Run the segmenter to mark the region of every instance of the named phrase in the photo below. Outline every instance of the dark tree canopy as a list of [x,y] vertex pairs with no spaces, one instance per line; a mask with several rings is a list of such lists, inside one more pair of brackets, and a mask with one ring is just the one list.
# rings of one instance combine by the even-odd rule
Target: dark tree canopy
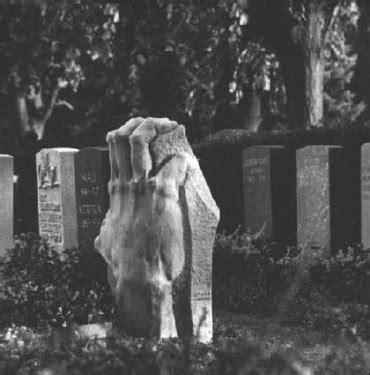
[[[106,130],[131,117],[138,115],[169,116],[182,122],[187,126],[190,137],[196,139],[222,128],[245,128],[252,132],[274,128],[299,128],[310,126],[341,126],[358,118],[369,99],[362,75],[366,76],[366,26],[369,22],[366,1],[358,3],[363,14],[359,32],[365,37],[358,43],[356,24],[359,12],[356,2],[351,0],[322,1],[314,0],[218,0],[139,0],[116,3],[87,1],[67,1],[55,3],[40,0],[31,2],[14,0],[1,4],[0,33],[1,94],[11,119],[5,120],[6,112],[1,115],[2,121],[15,139],[33,131],[39,139],[53,137],[57,140],[90,129],[93,138],[101,137]],[[360,54],[355,82],[352,78],[357,60],[357,50]]]

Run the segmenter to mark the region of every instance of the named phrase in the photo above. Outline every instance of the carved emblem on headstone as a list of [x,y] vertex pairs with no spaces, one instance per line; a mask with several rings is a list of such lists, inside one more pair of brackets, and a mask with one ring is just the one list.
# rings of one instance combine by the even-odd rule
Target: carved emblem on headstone
[[53,165],[50,164],[49,154],[47,153],[43,155],[42,154],[42,159],[40,164],[38,166],[39,188],[51,188],[56,187],[60,185],[60,183],[58,180],[58,176],[57,167]]

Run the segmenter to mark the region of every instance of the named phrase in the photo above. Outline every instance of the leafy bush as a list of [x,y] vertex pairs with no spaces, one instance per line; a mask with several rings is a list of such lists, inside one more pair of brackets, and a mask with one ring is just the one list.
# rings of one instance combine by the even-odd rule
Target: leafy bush
[[315,286],[323,291],[330,290],[330,296],[334,301],[352,302],[370,304],[370,252],[357,245],[344,250],[340,250],[337,254],[326,260],[316,259],[311,268],[311,279]]
[[1,326],[13,324],[24,325],[29,327],[52,326],[64,326],[72,322],[80,323],[87,322],[89,316],[105,314],[109,316],[111,309],[112,300],[108,286],[91,279],[86,270],[89,266],[89,262],[94,256],[87,251],[80,251],[76,249],[66,250],[60,254],[43,240],[33,234],[26,234],[18,237],[15,241],[15,245],[0,262],[0,269],[3,276],[3,293],[0,297],[0,322]]
[[279,314],[281,319],[288,324],[303,325],[308,328],[332,332],[344,329],[367,337],[370,330],[370,261],[369,252],[358,246],[339,251],[329,259],[311,256],[308,264],[304,265],[302,255],[290,249],[280,258],[276,257],[274,244],[259,246],[255,238],[246,234],[239,235],[235,232],[230,235],[218,235],[215,242],[213,280],[214,303],[216,307],[231,311],[269,317]]
[[272,243],[261,246],[258,242],[258,235],[240,234],[236,231],[230,235],[220,234],[216,237],[214,253],[213,280],[214,303],[216,307],[232,311],[271,315],[276,309],[279,297],[290,284],[295,274],[297,258],[290,254],[280,259],[275,259],[276,249]]
[[[78,339],[72,340],[67,347],[57,351],[47,344],[48,338],[44,335],[36,335],[32,330],[21,327],[13,327],[0,334],[0,374],[48,374],[52,375],[83,374],[205,374],[215,375],[236,374],[254,375],[261,374],[294,374],[299,375],[316,373],[321,374],[366,374],[369,367],[369,348],[363,343],[354,343],[344,338],[333,343],[328,342],[324,343],[320,337],[307,335],[307,331],[289,332],[289,340],[280,333],[276,335],[268,336],[241,335],[238,326],[246,321],[235,322],[228,313],[222,320],[216,319],[216,324],[234,329],[237,333],[232,337],[226,333],[216,336],[213,345],[205,345],[175,339],[158,341],[149,339],[134,339],[126,336],[122,337],[111,336],[104,347],[94,340],[89,341]],[[301,336],[308,340],[306,344],[302,344]],[[312,368],[302,367],[301,362]],[[254,325],[249,320],[249,328]]]
[[214,345],[206,345],[174,339],[158,341],[147,339],[135,339],[128,337],[112,337],[108,340],[106,349],[93,341],[73,340],[67,348],[59,351],[55,351],[44,343],[41,336],[38,341],[34,339],[28,340],[34,334],[24,329],[13,329],[10,335],[6,332],[3,345],[0,338],[0,373],[15,374],[83,374],[177,374],[208,374],[212,375],[231,374],[247,374],[284,373],[300,375],[305,373],[299,363],[291,360],[281,355],[265,356],[259,348],[242,339],[234,338],[224,338]]

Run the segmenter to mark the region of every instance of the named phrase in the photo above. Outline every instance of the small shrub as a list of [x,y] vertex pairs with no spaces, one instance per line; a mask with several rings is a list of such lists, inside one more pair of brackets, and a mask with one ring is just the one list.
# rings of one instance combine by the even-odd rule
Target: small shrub
[[29,327],[54,326],[64,326],[72,322],[80,323],[87,322],[89,315],[109,314],[111,310],[111,298],[108,286],[101,284],[91,279],[86,272],[86,264],[89,258],[88,251],[80,251],[76,249],[66,250],[60,254],[43,240],[33,234],[25,234],[16,238],[14,246],[1,261],[0,268],[4,278],[3,293],[1,297],[0,306],[1,326],[13,324],[24,325]]
[[230,338],[225,337],[223,341],[213,345],[205,345],[192,342],[185,342],[175,339],[157,341],[148,339],[135,339],[128,337],[111,337],[105,348],[88,341],[73,340],[68,347],[58,351],[53,351],[46,345],[41,344],[37,347],[28,342],[19,346],[24,336],[23,329],[14,329],[10,340],[5,340],[5,344],[1,346],[1,333],[0,337],[0,372],[5,369],[8,374],[102,374],[166,374],[170,375],[187,374],[221,375],[226,374],[241,374],[250,375],[271,373],[284,373],[302,375],[306,372],[299,370],[296,362],[277,354],[270,356],[264,356],[262,350],[242,339]]
[[337,254],[326,260],[316,259],[310,270],[313,285],[318,289],[330,291],[330,298],[336,301],[340,301],[354,303],[370,304],[370,254],[368,250],[364,250],[360,245],[343,250],[339,250]]
[[303,257],[296,251],[290,248],[282,258],[276,257],[274,243],[260,246],[251,235],[234,233],[227,236],[223,234],[217,236],[215,244],[213,276],[213,293],[215,306],[224,310],[261,316],[270,317],[279,312],[282,316],[284,322],[291,325],[302,325],[308,328],[324,330],[331,334],[342,330],[355,331],[362,336],[368,336],[370,321],[370,258],[369,251],[357,246],[340,251],[328,259],[312,256],[308,264],[302,266]]
[[297,257],[290,252],[281,259],[275,259],[276,251],[274,244],[267,244],[260,246],[258,242],[258,236],[253,236],[249,234],[240,234],[236,231],[229,235],[221,234],[216,237],[214,254],[213,277],[213,284],[214,302],[216,307],[231,311],[270,315],[275,311],[279,302],[279,297],[289,285],[295,274]]

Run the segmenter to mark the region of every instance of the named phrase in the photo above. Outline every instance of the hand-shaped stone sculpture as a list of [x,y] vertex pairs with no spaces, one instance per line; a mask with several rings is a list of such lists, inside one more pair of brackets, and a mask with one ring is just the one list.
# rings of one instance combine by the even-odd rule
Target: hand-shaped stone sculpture
[[118,129],[109,133],[106,138],[109,145],[111,166],[111,179],[109,183],[110,207],[94,245],[108,263],[108,278],[117,302],[119,318],[123,329],[134,336],[175,337],[188,334],[197,335],[200,341],[210,341],[212,336],[211,279],[212,246],[219,217],[219,211],[212,198],[197,161],[186,139],[183,126],[164,118],[134,118]]

